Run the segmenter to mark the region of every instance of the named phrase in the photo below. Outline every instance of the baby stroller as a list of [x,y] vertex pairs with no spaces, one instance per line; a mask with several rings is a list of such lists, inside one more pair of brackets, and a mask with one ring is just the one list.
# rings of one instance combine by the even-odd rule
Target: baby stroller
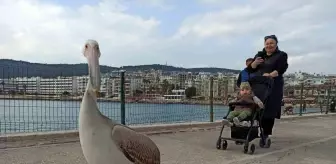
[[[221,129],[219,137],[216,144],[216,148],[226,150],[228,145],[227,141],[229,140],[233,141],[237,144],[244,144],[244,153],[254,154],[255,150],[255,145],[250,142],[257,138],[260,138],[259,145],[262,148],[269,148],[271,145],[271,138],[265,138],[263,130],[261,127],[261,120],[263,116],[264,109],[257,110],[258,108],[257,104],[254,104],[242,102],[233,102],[229,104],[229,110],[226,116],[222,118],[226,119],[229,113],[234,110],[235,106],[239,105],[240,106],[254,106],[252,109],[252,115],[243,121],[249,121],[249,125],[248,127],[233,125],[231,127],[231,138],[222,137],[223,130],[226,125],[224,123]],[[266,106],[267,100],[272,90],[273,83],[273,79],[268,77],[260,76],[256,76],[248,80],[254,93]],[[260,129],[260,137],[258,134],[258,129]]]

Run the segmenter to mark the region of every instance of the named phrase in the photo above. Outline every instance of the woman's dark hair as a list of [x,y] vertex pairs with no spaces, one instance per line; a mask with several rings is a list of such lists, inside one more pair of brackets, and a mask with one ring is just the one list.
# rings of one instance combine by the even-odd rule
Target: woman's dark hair
[[264,41],[266,41],[268,39],[272,39],[276,41],[276,43],[278,43],[278,39],[277,39],[276,35],[269,35],[264,37]]

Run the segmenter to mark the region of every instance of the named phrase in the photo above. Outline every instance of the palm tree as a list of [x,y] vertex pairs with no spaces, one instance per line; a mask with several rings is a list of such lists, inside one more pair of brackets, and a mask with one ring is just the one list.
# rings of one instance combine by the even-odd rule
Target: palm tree
[[164,82],[160,85],[163,85],[161,86],[162,92],[161,90],[162,94],[168,94],[169,88],[169,84],[168,79],[167,81],[166,79],[162,81]]
[[22,86],[24,91],[24,96],[26,93],[27,85],[26,84],[22,84],[24,85]]
[[144,83],[143,88],[143,94],[146,94],[147,93],[146,88],[148,85],[149,83],[150,85],[150,80],[146,79],[143,79],[143,85]]
[[5,84],[3,80],[0,84],[2,85],[2,91],[5,92],[4,87]]
[[15,86],[15,92],[18,93],[19,91],[19,85],[17,83]]

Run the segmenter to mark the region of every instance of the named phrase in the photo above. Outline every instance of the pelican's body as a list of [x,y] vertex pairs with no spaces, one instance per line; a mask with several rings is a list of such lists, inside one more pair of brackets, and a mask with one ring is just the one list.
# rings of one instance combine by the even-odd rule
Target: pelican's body
[[[94,59],[94,49],[86,55],[84,54],[88,59],[89,65],[89,79],[87,87],[82,100],[79,116],[79,136],[82,149],[84,156],[89,164],[160,164],[160,154],[159,150],[153,141],[145,135],[140,134],[125,126],[117,123],[114,121],[101,114],[98,108],[96,100],[96,93],[100,87],[100,75],[98,59],[100,52],[98,57]],[[92,47],[98,47],[98,43],[94,41],[89,41],[85,47],[91,46]]]
[[118,149],[114,142],[111,138],[112,134],[112,130],[111,121],[102,116],[102,114],[97,110],[97,106],[95,100],[89,95],[91,94],[86,92],[84,95],[79,116],[79,132],[80,142],[82,147],[83,153],[89,164],[105,164],[103,163],[112,164],[130,164],[129,160],[125,157],[123,153],[115,150],[119,150]]

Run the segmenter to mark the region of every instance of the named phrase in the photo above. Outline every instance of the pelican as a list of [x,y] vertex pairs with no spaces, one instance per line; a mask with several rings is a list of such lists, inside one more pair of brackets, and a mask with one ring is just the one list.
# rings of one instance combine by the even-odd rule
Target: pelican
[[89,78],[87,86],[81,103],[79,117],[79,135],[81,147],[85,158],[89,164],[160,164],[160,151],[154,142],[147,136],[136,132],[132,129],[115,121],[110,119],[102,114],[99,110],[97,104],[97,93],[100,91],[101,79],[99,63],[100,52],[98,42],[94,40],[88,40],[85,44],[83,51],[84,56],[86,57],[88,62]]

